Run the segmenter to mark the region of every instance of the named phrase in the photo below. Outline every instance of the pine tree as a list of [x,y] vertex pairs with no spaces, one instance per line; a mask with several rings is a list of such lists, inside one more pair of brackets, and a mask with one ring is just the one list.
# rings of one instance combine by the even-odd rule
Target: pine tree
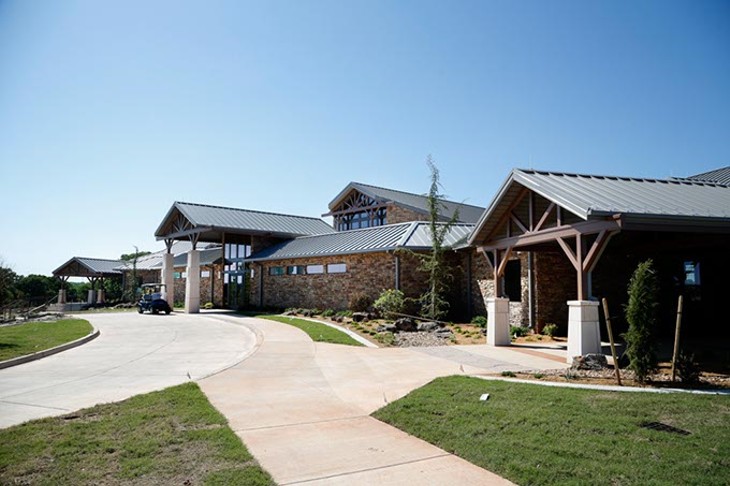
[[658,281],[653,267],[653,263],[651,259],[639,264],[632,276],[628,289],[629,299],[625,312],[629,327],[628,332],[622,335],[627,344],[626,353],[629,359],[629,368],[635,372],[637,381],[644,383],[650,374],[657,370],[658,361],[656,354],[655,331],[658,321]]

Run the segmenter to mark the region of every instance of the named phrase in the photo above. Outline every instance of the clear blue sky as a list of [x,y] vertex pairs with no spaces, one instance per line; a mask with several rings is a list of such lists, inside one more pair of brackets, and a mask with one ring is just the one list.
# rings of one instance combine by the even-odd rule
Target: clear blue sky
[[730,1],[348,1],[64,1],[0,1],[0,258],[20,274],[49,273],[73,255],[115,258],[134,249],[160,249],[152,234],[174,200],[178,200],[316,216],[326,211],[327,203],[351,180],[422,193],[428,189],[427,154],[432,154],[441,170],[445,193],[455,199],[486,207],[512,167],[647,177],[683,176],[730,165]]

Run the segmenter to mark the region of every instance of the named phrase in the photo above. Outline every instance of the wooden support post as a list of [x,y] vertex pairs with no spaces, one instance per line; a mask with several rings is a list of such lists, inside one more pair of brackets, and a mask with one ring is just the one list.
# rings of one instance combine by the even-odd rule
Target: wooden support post
[[672,382],[674,382],[676,377],[676,362],[678,357],[680,336],[680,332],[682,316],[683,298],[681,294],[678,299],[677,317],[676,320],[675,336],[673,353],[672,364]]
[[602,301],[604,313],[609,339],[612,356],[614,364],[615,375],[616,377],[617,383],[620,387],[622,385],[621,380],[619,367],[619,363],[616,352],[615,346],[610,319],[610,315],[608,310],[608,306],[606,298],[603,298]]
[[494,289],[495,297],[500,297],[502,292],[501,283],[501,278],[498,271],[501,263],[500,256],[500,250],[496,249],[492,252],[494,256],[493,267]]

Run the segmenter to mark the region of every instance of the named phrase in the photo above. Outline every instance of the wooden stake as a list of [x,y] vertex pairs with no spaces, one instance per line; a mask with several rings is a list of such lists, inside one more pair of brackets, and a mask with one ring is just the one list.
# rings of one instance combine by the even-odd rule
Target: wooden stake
[[607,301],[605,297],[602,300],[603,307],[606,323],[614,366],[615,374],[618,386],[622,386],[619,367],[619,363],[616,352],[615,347],[610,318]]
[[676,323],[675,336],[673,353],[672,364],[672,382],[674,382],[676,377],[676,363],[678,356],[680,336],[680,332],[682,316],[683,298],[681,294],[678,299],[678,303]]

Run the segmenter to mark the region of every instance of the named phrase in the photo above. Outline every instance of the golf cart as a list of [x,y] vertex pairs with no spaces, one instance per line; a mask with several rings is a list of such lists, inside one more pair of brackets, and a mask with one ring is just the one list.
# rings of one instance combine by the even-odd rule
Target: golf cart
[[161,312],[168,314],[173,310],[166,300],[162,299],[161,290],[166,285],[158,283],[153,283],[151,284],[143,284],[142,287],[143,294],[138,304],[138,312],[141,314],[147,311],[151,312],[153,314],[157,314]]

